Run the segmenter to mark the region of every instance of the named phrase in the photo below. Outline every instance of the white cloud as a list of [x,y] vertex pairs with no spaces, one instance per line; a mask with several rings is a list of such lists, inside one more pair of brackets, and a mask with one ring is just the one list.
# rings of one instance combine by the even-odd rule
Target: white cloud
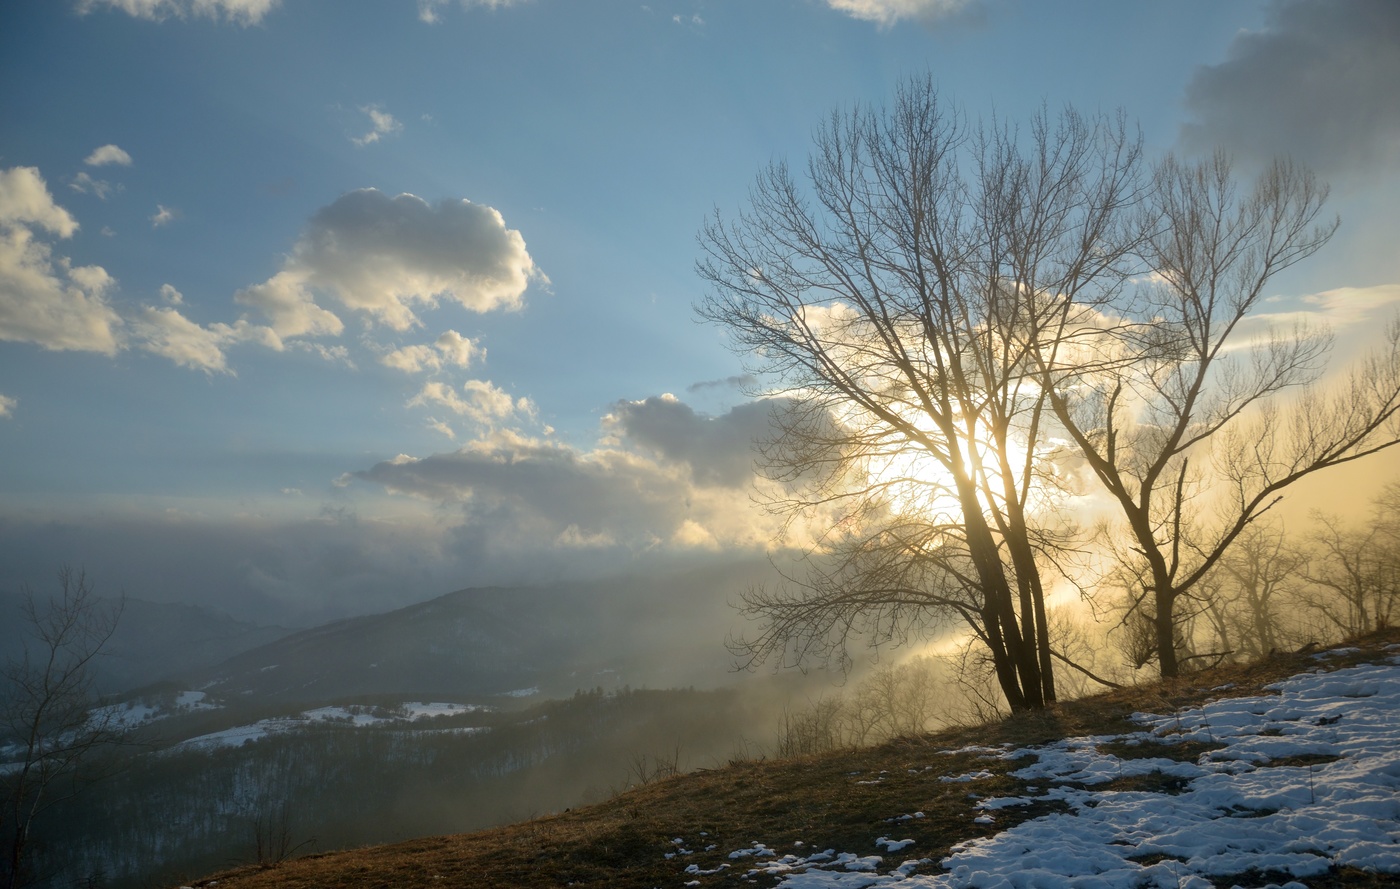
[[79,229],[76,220],[55,202],[37,168],[19,167],[0,171],[0,340],[31,342],[51,350],[91,351],[111,355],[119,350],[121,319],[105,298],[114,281],[101,266],[74,266],[66,256],[55,256],[50,245],[36,238],[36,230],[67,238]]
[[370,118],[372,129],[364,135],[359,137],[352,137],[351,141],[357,146],[362,147],[377,142],[384,136],[402,131],[402,124],[390,114],[384,111],[377,105],[367,105],[359,109]]
[[17,167],[0,171],[0,225],[34,225],[53,233],[62,238],[68,238],[78,230],[78,224],[68,212],[56,204],[37,168],[31,167]]
[[13,417],[14,410],[18,405],[18,399],[0,394],[0,419],[8,419]]
[[434,417],[428,417],[425,424],[427,428],[440,433],[452,440],[456,440],[456,433],[448,424]]
[[[1257,314],[1248,318],[1247,333],[1257,337],[1265,335],[1269,329],[1296,324],[1325,329],[1340,330],[1368,324],[1377,329],[1382,328],[1388,312],[1393,313],[1400,304],[1400,283],[1366,287],[1347,287],[1337,288],[1302,297],[1297,308]],[[1268,302],[1274,306],[1284,301],[1280,298],[1273,298]]]
[[270,328],[256,326],[242,320],[232,325],[218,323],[204,327],[185,317],[175,308],[143,306],[139,314],[130,324],[133,340],[141,349],[166,358],[180,366],[212,373],[233,374],[227,364],[226,347],[239,342],[252,342],[280,351],[283,343]]
[[477,357],[484,357],[484,352],[475,340],[466,338],[454,330],[447,330],[431,344],[407,346],[383,355],[380,359],[381,363],[408,373],[416,373],[428,370],[439,370],[446,366],[468,367]]
[[533,404],[526,396],[515,400],[506,392],[488,381],[478,380],[468,380],[462,387],[462,395],[446,383],[434,381],[426,383],[417,395],[406,404],[410,407],[438,405],[484,426],[491,426],[514,417],[533,417],[536,411]]
[[85,159],[84,164],[91,166],[102,166],[114,164],[124,166],[130,166],[133,162],[129,153],[114,144],[106,144],[96,149]]
[[70,189],[82,194],[93,194],[101,200],[106,200],[109,195],[121,190],[121,186],[104,180],[96,179],[84,171],[80,171],[69,183]]
[[150,217],[153,228],[161,227],[168,224],[176,218],[178,211],[163,205],[158,204],[156,213]]
[[1190,149],[1209,150],[1220,146],[1239,156],[1265,160],[1283,151],[1326,175],[1353,173],[1368,177],[1372,171],[1388,171],[1400,162],[1400,37],[1400,4],[1390,0],[1273,0],[1265,29],[1238,34],[1230,48],[1226,62],[1197,69],[1187,89],[1186,104],[1196,119],[1183,127],[1183,140]]
[[883,28],[891,27],[902,20],[907,19],[930,22],[960,14],[972,5],[972,0],[826,0],[829,7],[857,19],[873,22]]
[[273,9],[279,4],[280,0],[78,0],[77,10],[80,15],[85,15],[98,8],[109,8],[119,10],[133,17],[156,21],[160,21],[173,16],[182,19],[190,16],[211,18],[215,20],[232,22],[246,26],[258,24]]
[[343,331],[343,323],[336,315],[316,305],[313,294],[306,284],[306,275],[293,271],[284,270],[261,284],[240,291],[234,296],[237,302],[257,308],[270,320],[272,329],[284,338],[303,336],[338,335]]
[[183,294],[172,285],[167,283],[160,286],[159,293],[163,301],[171,305],[178,305],[184,302]]
[[[429,24],[435,24],[441,21],[441,9],[451,4],[452,0],[418,0],[419,20]],[[460,0],[460,4],[464,9],[481,8],[492,10],[511,7],[527,1],[525,0]]]
[[548,281],[534,264],[518,231],[509,229],[495,209],[465,200],[445,200],[433,205],[409,193],[392,197],[373,188],[345,194],[313,217],[275,277],[237,293],[236,300],[265,312],[280,336],[339,334],[343,326],[338,317],[316,303],[319,297],[329,296],[341,305],[398,331],[418,325],[417,306],[435,307],[443,299],[475,312],[517,309],[531,280]]

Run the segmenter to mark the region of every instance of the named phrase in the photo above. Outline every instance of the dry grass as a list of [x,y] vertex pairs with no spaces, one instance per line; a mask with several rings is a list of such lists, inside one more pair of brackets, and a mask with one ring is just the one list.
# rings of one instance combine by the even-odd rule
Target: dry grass
[[[1138,729],[1129,718],[1138,711],[1169,713],[1213,698],[1259,694],[1265,685],[1317,667],[1320,662],[1305,655],[1282,655],[1246,666],[1223,666],[1172,682],[1114,692],[1061,705],[1044,713],[893,742],[880,747],[789,761],[745,762],[656,781],[595,806],[467,835],[443,836],[356,850],[313,855],[268,868],[247,868],[207,877],[192,885],[222,889],[376,887],[614,887],[615,889],[679,886],[694,878],[684,871],[690,864],[704,870],[732,866],[702,880],[706,887],[755,886],[744,878],[751,864],[728,860],[728,853],[761,842],[781,853],[806,854],[829,848],[890,858],[929,857],[936,862],[949,853],[951,845],[1005,829],[1049,810],[1043,805],[1000,810],[995,826],[972,821],[978,815],[969,796],[969,784],[940,782],[939,777],[987,769],[995,776],[976,783],[981,796],[1014,795],[1024,790],[1021,782],[1007,774],[1024,764],[983,759],[974,753],[948,753],[966,746],[1036,745],[1069,736],[1114,734]],[[1352,643],[1360,652],[1326,659],[1327,669],[1382,659],[1384,645],[1400,640],[1400,632],[1379,633]],[[1312,886],[1377,887],[1394,883],[1355,871],[1309,881]],[[892,856],[872,846],[876,836],[915,840],[912,848]],[[921,811],[926,817],[891,823],[890,818]],[[757,886],[774,885],[774,878],[759,875]],[[1276,875],[1256,875],[1261,885]]]

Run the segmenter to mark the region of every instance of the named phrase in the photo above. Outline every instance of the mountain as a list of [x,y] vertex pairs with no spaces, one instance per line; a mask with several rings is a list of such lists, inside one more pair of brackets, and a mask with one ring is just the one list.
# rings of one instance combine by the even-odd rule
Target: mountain
[[355,696],[390,694],[430,698],[497,695],[535,690],[545,694],[568,694],[578,689],[629,683],[653,687],[720,684],[732,664],[724,643],[735,619],[728,602],[747,585],[762,581],[772,569],[766,562],[749,562],[671,574],[640,575],[613,580],[542,587],[465,589],[383,614],[346,619],[291,634],[236,655],[197,676],[194,684],[226,699],[242,695],[258,700],[313,703]]
[[[96,689],[101,694],[115,694],[170,679],[176,679],[206,670],[243,651],[265,645],[292,632],[288,628],[251,624],[205,607],[185,604],[151,602],[136,598],[126,598],[114,634],[103,649],[103,655],[95,661]],[[24,599],[20,594],[0,593],[0,661],[22,658],[29,624],[21,613]],[[114,600],[102,600],[101,606],[116,606]]]

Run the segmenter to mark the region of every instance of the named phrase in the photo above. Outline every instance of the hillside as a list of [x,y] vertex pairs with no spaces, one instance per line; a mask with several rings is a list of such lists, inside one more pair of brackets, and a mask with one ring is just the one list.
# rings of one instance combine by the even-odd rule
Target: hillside
[[[230,657],[275,641],[293,632],[287,628],[251,624],[206,607],[176,603],[158,603],[131,597],[126,598],[115,631],[95,665],[96,688],[100,694],[116,694],[165,680],[169,680],[209,670]],[[22,595],[0,592],[0,660],[20,660],[28,627],[22,615]]]
[[234,889],[325,887],[772,886],[790,889],[1012,885],[1008,880],[1067,886],[1067,877],[1096,875],[1093,886],[1254,886],[1298,880],[1306,886],[1392,886],[1400,873],[1400,634],[1390,630],[1331,651],[1276,656],[1251,666],[1220,668],[1167,684],[1129,689],[1061,705],[1054,712],[909,739],[872,749],[782,762],[740,761],[646,785],[598,805],[472,834],[430,838],[230,871],[189,884]]
[[390,612],[343,620],[291,634],[239,654],[193,677],[193,684],[216,695],[268,702],[324,702],[346,697],[384,694],[473,697],[536,689],[546,695],[565,696],[580,688],[613,687],[628,683],[657,687],[718,684],[730,673],[731,660],[722,643],[733,616],[726,601],[730,591],[762,579],[772,568],[765,562],[744,562],[666,575],[640,575],[603,581],[528,588],[478,588],[461,590]]

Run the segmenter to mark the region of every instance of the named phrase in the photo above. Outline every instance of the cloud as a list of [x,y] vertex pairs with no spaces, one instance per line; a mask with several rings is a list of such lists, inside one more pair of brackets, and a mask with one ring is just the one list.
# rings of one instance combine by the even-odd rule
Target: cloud
[[51,246],[38,238],[35,232],[46,232],[65,240],[77,231],[79,225],[68,212],[56,204],[37,168],[18,167],[0,171],[0,340],[30,342],[51,350],[89,351],[112,355],[120,348],[121,319],[105,298],[114,281],[100,266],[74,266],[67,257],[55,255]]
[[121,190],[121,185],[94,178],[84,171],[80,171],[69,183],[70,189],[83,194],[93,194],[101,200],[106,200],[109,195]]
[[364,135],[359,137],[352,137],[351,140],[356,146],[361,147],[377,142],[384,136],[400,132],[403,128],[401,123],[390,114],[384,111],[377,105],[361,106],[360,110],[370,118],[372,129]]
[[[441,21],[441,9],[450,4],[452,0],[418,0],[419,20],[429,24],[435,24]],[[479,8],[494,10],[522,4],[525,0],[459,0],[460,4],[464,9]]]
[[124,166],[130,166],[133,162],[131,156],[124,150],[114,144],[108,144],[95,149],[83,162],[89,166],[102,166],[114,164]]
[[177,217],[179,211],[157,204],[157,212],[150,217],[153,228],[157,228],[167,225]]
[[964,14],[973,4],[975,0],[825,0],[829,7],[857,19],[876,23],[880,28],[888,28],[905,19],[930,23]]
[[171,305],[178,305],[183,303],[184,299],[183,294],[172,285],[167,283],[160,286],[159,293],[163,301]]
[[[1249,317],[1241,339],[1255,339],[1265,336],[1270,329],[1298,325],[1324,329],[1341,330],[1366,325],[1373,329],[1383,329],[1387,314],[1393,314],[1400,305],[1400,284],[1388,284],[1368,287],[1341,287],[1302,297],[1295,308],[1259,313]],[[1283,303],[1283,298],[1273,298],[1270,303]]]
[[401,456],[350,475],[350,479],[382,486],[387,492],[458,507],[464,519],[458,536],[493,554],[529,547],[591,548],[633,553],[666,549],[761,548],[772,536],[771,520],[753,508],[746,491],[696,484],[686,468],[642,454],[607,446],[585,452],[559,442],[526,436],[512,430],[496,430],[452,452],[421,458]]
[[305,284],[306,276],[293,271],[281,271],[264,283],[237,292],[234,297],[237,302],[257,308],[271,323],[272,328],[280,337],[339,335],[343,330],[343,323],[336,315],[316,305],[313,294]]
[[33,225],[56,234],[62,238],[71,237],[78,229],[78,223],[67,211],[56,204],[37,168],[31,167],[17,167],[0,171],[0,225]]
[[6,395],[0,394],[0,419],[8,419],[13,417],[14,410],[18,405],[18,399]]
[[695,393],[719,389],[731,389],[741,391],[747,387],[754,386],[757,382],[757,378],[751,374],[742,374],[720,379],[697,382],[687,386],[686,392]]
[[174,308],[144,306],[130,325],[133,339],[142,350],[167,358],[180,366],[212,373],[233,374],[227,363],[225,347],[239,342],[253,342],[275,350],[283,349],[281,341],[270,328],[256,326],[242,320],[232,325],[218,323],[204,327],[188,319]]
[[1244,157],[1264,159],[1283,152],[1325,174],[1386,170],[1400,162],[1400,51],[1400,4],[1390,0],[1273,0],[1264,30],[1240,33],[1232,43],[1225,63],[1198,68],[1186,90],[1186,105],[1196,118],[1182,128],[1183,143],[1192,150],[1208,150],[1218,146]]
[[133,17],[156,21],[172,17],[183,19],[190,16],[211,18],[217,21],[225,21],[247,26],[259,24],[266,15],[279,4],[280,0],[79,0],[77,7],[78,14],[85,15],[98,8],[107,8],[119,10]]
[[343,326],[338,316],[317,304],[318,297],[330,297],[342,306],[398,331],[420,324],[415,309],[420,306],[432,308],[445,299],[474,312],[519,309],[523,303],[523,294],[532,280],[548,281],[533,263],[520,232],[506,228],[502,216],[493,208],[463,200],[444,200],[433,206],[410,193],[392,197],[373,188],[345,194],[314,215],[275,277],[239,292],[235,300],[265,313],[280,336],[339,334]]
[[475,340],[466,338],[454,330],[447,330],[431,344],[406,346],[381,356],[380,362],[385,365],[409,373],[416,373],[428,370],[436,371],[448,366],[467,367],[477,358],[484,358],[485,353]]
[[407,407],[438,405],[484,426],[491,426],[514,417],[531,418],[535,413],[535,407],[528,398],[513,399],[508,393],[488,381],[468,380],[462,387],[461,396],[449,385],[436,381],[426,383],[417,395],[407,403]]
[[669,393],[639,401],[619,401],[603,420],[605,429],[626,440],[636,443],[671,461],[689,466],[695,480],[702,484],[745,488],[752,482],[755,456],[754,442],[773,436],[769,418],[776,403],[769,401],[758,401],[742,404],[717,417],[704,416]]

